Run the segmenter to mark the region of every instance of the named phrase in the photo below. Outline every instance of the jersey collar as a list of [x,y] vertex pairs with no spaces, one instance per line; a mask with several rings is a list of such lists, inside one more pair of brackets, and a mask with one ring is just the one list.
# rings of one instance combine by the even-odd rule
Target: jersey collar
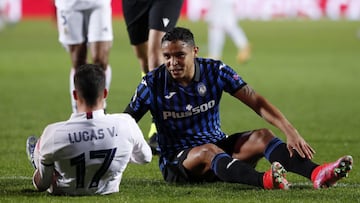
[[94,119],[100,117],[105,116],[104,110],[102,109],[97,110],[92,112],[90,112],[74,113],[72,114],[70,119]]

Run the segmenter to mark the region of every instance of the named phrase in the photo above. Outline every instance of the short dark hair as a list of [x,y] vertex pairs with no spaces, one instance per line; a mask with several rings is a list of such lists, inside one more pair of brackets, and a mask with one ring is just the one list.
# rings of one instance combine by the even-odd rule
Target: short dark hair
[[93,64],[84,64],[86,65],[82,65],[77,68],[75,73],[74,80],[75,89],[77,90],[78,96],[84,98],[85,101],[87,105],[91,107],[95,106],[98,98],[103,92],[105,88],[105,73],[103,69],[101,66]]
[[176,27],[172,29],[165,34],[162,39],[161,42],[162,43],[166,41],[177,41],[179,40],[185,42],[190,45],[195,46],[195,42],[193,33],[188,29],[186,28],[180,27]]

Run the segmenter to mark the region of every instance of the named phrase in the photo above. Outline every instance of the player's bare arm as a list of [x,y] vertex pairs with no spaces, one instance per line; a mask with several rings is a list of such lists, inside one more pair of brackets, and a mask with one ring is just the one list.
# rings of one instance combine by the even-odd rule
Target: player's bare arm
[[252,109],[259,115],[265,119],[269,123],[281,130],[285,134],[287,138],[287,145],[290,155],[293,156],[293,150],[297,151],[301,157],[312,159],[315,152],[311,147],[301,136],[298,132],[293,126],[277,108],[269,102],[262,96],[254,91],[248,84],[235,93],[234,96],[244,103]]

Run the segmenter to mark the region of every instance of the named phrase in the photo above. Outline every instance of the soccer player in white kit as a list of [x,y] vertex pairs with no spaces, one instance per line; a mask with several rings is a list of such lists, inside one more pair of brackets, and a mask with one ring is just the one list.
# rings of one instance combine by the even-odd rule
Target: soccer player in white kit
[[[111,68],[109,64],[109,54],[112,44],[113,36],[111,0],[55,0],[55,4],[57,13],[57,20],[59,36],[59,41],[66,49],[70,54],[72,65],[70,73],[70,96],[74,89],[73,78],[76,68],[87,63],[87,53],[89,48],[91,55],[91,63],[98,64],[105,70],[106,76],[106,87],[109,91],[111,80]],[[72,96],[71,98],[72,108],[73,113],[77,111],[76,103]]]
[[208,53],[209,57],[217,59],[221,59],[226,34],[228,34],[238,49],[237,58],[238,63],[244,63],[248,61],[250,57],[250,46],[246,35],[242,28],[238,25],[237,16],[235,10],[235,0],[209,0],[209,9],[206,18],[208,25]]
[[35,169],[33,177],[33,184],[37,190],[42,191],[47,190],[49,193],[57,195],[83,195],[108,194],[118,192],[123,173],[128,163],[133,163],[142,164],[150,162],[152,158],[152,152],[135,120],[129,115],[124,113],[116,114],[105,114],[103,107],[104,100],[107,95],[107,91],[105,87],[105,75],[102,68],[97,65],[87,64],[77,68],[74,79],[75,83],[75,88],[73,95],[76,100],[78,108],[78,113],[73,113],[69,120],[51,124],[47,126],[38,140],[33,136],[29,137],[27,141],[27,151],[29,158]]

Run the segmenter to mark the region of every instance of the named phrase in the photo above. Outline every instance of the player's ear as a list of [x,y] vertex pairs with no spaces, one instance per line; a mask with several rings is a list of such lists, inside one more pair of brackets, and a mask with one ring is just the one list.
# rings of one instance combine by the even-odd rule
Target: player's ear
[[75,90],[73,90],[72,95],[73,93],[73,97],[75,100],[79,100],[78,99],[77,91]]
[[197,56],[199,51],[199,47],[198,46],[194,46],[193,51],[194,49],[194,55]]
[[108,94],[108,90],[105,88],[103,93],[104,97],[103,95],[104,99],[107,98]]

